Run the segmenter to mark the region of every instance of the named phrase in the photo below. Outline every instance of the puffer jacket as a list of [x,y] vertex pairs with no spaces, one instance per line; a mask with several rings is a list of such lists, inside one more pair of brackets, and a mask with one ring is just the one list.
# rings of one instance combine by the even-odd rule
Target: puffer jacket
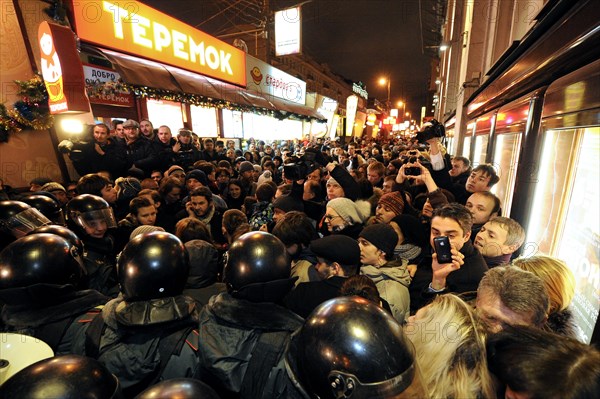
[[374,281],[381,297],[389,303],[393,315],[396,320],[401,323],[408,317],[410,308],[410,297],[408,287],[411,281],[410,273],[407,268],[407,261],[401,260],[393,260],[380,267],[369,265],[361,266],[360,273],[367,276]]

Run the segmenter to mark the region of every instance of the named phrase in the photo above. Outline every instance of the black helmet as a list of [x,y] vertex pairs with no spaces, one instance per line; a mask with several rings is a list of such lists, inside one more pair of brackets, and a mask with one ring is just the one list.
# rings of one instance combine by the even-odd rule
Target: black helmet
[[[235,296],[254,301],[262,301],[261,299],[271,302],[277,301],[282,292],[274,287],[278,284],[282,283],[282,288],[290,290],[289,281],[293,283],[294,279],[290,279],[291,265],[287,255],[286,247],[278,237],[266,232],[255,231],[244,234],[233,243],[227,253],[227,259],[224,270],[224,279],[230,293]],[[263,296],[271,294],[276,296],[270,299]],[[249,290],[253,292],[252,297],[247,297]],[[253,297],[260,292],[260,297]],[[268,290],[266,284],[272,287]]]
[[55,224],[64,225],[65,222],[62,209],[60,203],[53,194],[46,192],[41,192],[41,191],[23,198],[23,201],[38,210]]
[[106,223],[106,228],[116,228],[117,224],[112,210],[107,201],[100,197],[90,194],[83,194],[75,197],[67,203],[67,226],[78,234],[85,233],[87,227],[94,227],[94,224],[101,222]]
[[13,294],[13,298],[8,300],[13,302],[33,294],[48,287],[62,288],[69,290],[77,289],[84,280],[86,273],[76,246],[65,238],[52,234],[34,234],[19,239],[8,245],[0,254],[0,290],[4,291],[3,299]]
[[118,380],[103,364],[96,360],[88,357],[73,355],[62,355],[39,361],[25,368],[13,376],[0,387],[0,397],[5,398],[60,398],[64,399],[79,398],[100,398],[115,399],[122,398]]
[[147,389],[134,398],[137,399],[170,399],[174,398],[185,399],[219,399],[219,397],[215,391],[209,386],[199,380],[190,378],[176,378],[163,381]]
[[390,315],[373,303],[363,298],[354,296],[335,298],[320,305],[306,320],[303,326],[293,335],[285,361],[293,377],[307,392],[320,398],[387,398],[396,397],[411,385],[416,373],[414,349],[404,334],[402,328]]
[[27,235],[47,233],[48,234],[54,234],[62,237],[66,239],[76,246],[80,255],[82,255],[84,250],[83,243],[79,237],[71,230],[63,226],[55,225],[44,225],[46,226],[38,227]]
[[38,227],[51,223],[51,221],[40,212],[25,202],[8,200],[6,201],[0,201],[0,231],[11,235],[17,238],[23,237],[29,232]]
[[188,254],[183,244],[175,235],[164,232],[154,232],[146,234],[139,235],[127,244],[119,257],[117,267],[120,289],[126,301],[138,301],[180,295],[184,289],[189,272],[189,259]]

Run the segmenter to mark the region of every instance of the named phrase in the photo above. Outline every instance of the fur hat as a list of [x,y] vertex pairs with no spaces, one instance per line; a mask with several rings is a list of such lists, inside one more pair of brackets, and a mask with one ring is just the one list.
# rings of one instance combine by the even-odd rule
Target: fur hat
[[404,200],[400,192],[390,192],[382,195],[378,203],[378,204],[386,207],[392,211],[395,215],[399,215],[403,213],[404,207]]
[[243,161],[239,166],[239,170],[240,174],[241,174],[248,171],[254,171],[254,167],[252,163],[248,161]]
[[272,174],[270,170],[266,170],[259,176],[257,185],[259,186],[263,183],[270,181],[272,181]]
[[337,198],[327,202],[326,206],[333,209],[343,218],[345,222],[351,224],[355,224],[362,223],[363,219],[358,208],[354,202],[347,198]]
[[393,227],[387,224],[379,223],[381,224],[376,224],[370,225],[364,228],[359,235],[360,238],[363,238],[385,253],[386,259],[390,260],[392,258],[394,250],[398,241],[398,236]]
[[194,169],[187,173],[185,177],[185,181],[187,182],[187,180],[191,178],[195,179],[199,182],[204,186],[208,186],[208,180],[205,173],[203,171],[196,169]]
[[142,225],[134,229],[130,235],[130,240],[141,234],[152,233],[150,232],[159,231],[165,231],[162,227],[149,225]]
[[360,265],[360,249],[357,241],[347,236],[339,234],[335,234],[311,241],[310,249],[316,256],[324,258],[329,261],[333,262],[337,262],[343,265]]

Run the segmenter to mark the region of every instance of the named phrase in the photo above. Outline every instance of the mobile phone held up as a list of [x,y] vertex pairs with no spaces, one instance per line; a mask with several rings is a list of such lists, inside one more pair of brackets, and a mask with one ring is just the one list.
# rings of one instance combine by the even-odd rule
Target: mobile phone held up
[[436,237],[435,236],[434,240],[434,247],[437,257],[437,263],[442,264],[452,263],[452,258],[450,241],[449,241],[448,237],[444,236]]

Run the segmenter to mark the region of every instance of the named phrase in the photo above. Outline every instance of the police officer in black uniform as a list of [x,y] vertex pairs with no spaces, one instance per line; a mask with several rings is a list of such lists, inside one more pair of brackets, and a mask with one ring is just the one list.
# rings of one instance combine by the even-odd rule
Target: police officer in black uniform
[[201,363],[200,378],[214,388],[223,397],[231,397],[255,399],[264,398],[287,398],[283,354],[291,333],[302,325],[303,319],[278,304],[294,285],[295,278],[290,278],[291,267],[284,244],[274,235],[264,232],[251,232],[245,234],[235,241],[228,251],[224,277],[228,292],[213,296],[207,306],[202,309],[200,316],[200,343],[199,352]]
[[97,359],[119,378],[124,394],[131,397],[157,382],[165,379],[191,377],[195,375],[198,362],[196,351],[198,346],[197,330],[198,322],[196,305],[193,299],[182,294],[189,272],[189,258],[184,246],[176,236],[165,232],[154,232],[137,236],[128,243],[121,254],[117,264],[120,289],[120,295],[106,304],[101,313],[90,324],[86,332],[85,341],[77,343],[75,351]]
[[12,331],[36,337],[47,343],[56,354],[71,353],[73,342],[84,334],[85,322],[99,312],[97,307],[107,302],[108,298],[96,291],[86,289],[86,272],[76,245],[64,238],[57,235],[44,233],[31,235],[18,239],[0,252],[0,301],[5,304],[2,309],[1,316],[5,331]]

